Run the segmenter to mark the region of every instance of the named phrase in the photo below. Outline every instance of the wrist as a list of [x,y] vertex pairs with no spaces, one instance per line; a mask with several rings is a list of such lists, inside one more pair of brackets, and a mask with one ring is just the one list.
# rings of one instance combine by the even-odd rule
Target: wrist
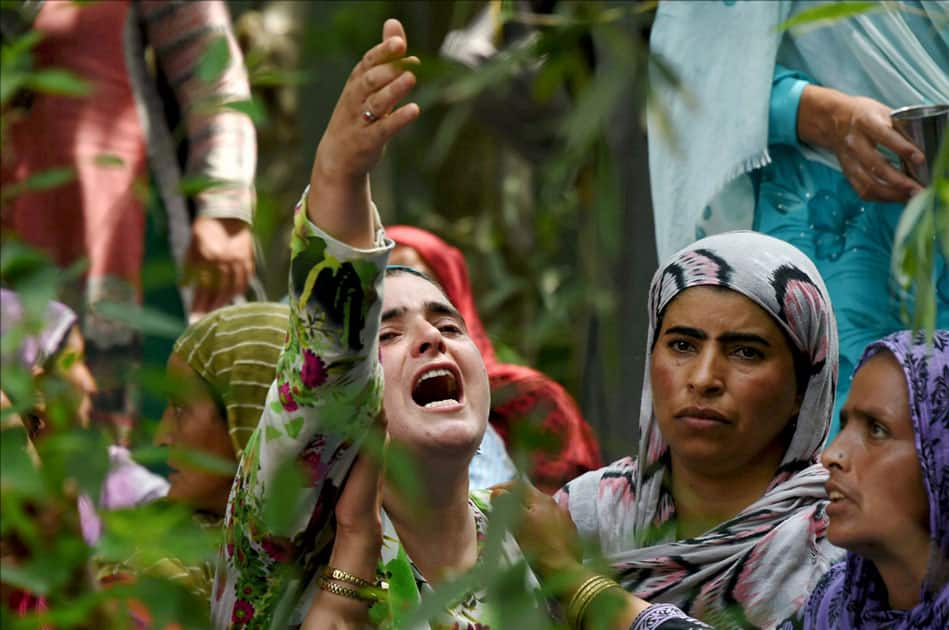
[[616,581],[588,570],[573,586],[568,597],[561,598],[567,623],[570,628],[580,630],[592,624],[597,627],[628,627],[640,612],[648,607],[648,603],[628,594]]
[[319,160],[313,166],[307,202],[309,220],[336,239],[351,246],[362,249],[369,249],[374,245],[373,218],[370,187],[368,175],[354,176],[342,175],[326,172]]
[[365,191],[369,178],[368,173],[353,174],[337,168],[333,165],[335,161],[330,159],[322,159],[318,152],[311,171],[311,191],[315,188],[323,191],[334,192],[343,195],[359,196]]
[[837,130],[845,126],[845,122],[849,117],[848,111],[849,97],[836,90],[816,85],[806,85],[801,92],[798,110],[797,131],[799,140],[803,143],[824,148],[832,148],[838,134]]
[[338,532],[329,561],[331,567],[341,569],[361,579],[371,583],[375,581],[377,568],[381,547],[378,540],[368,540],[369,537],[341,536]]

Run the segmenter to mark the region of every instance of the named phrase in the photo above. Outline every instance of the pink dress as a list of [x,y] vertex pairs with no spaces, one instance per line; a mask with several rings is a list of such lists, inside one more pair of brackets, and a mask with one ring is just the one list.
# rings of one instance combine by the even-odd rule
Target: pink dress
[[111,277],[134,290],[136,297],[140,291],[139,272],[143,258],[144,210],[132,184],[145,178],[145,151],[143,136],[125,66],[122,37],[129,9],[128,2],[103,2],[79,5],[70,2],[45,1],[33,26],[44,36],[35,50],[35,67],[55,67],[69,70],[86,81],[90,88],[88,95],[80,98],[36,93],[29,111],[10,127],[9,155],[4,156],[3,186],[50,169],[66,167],[74,169],[76,177],[67,184],[43,191],[30,191],[16,197],[3,208],[3,227],[14,231],[20,239],[47,252],[58,266],[65,267],[88,255],[90,286]]

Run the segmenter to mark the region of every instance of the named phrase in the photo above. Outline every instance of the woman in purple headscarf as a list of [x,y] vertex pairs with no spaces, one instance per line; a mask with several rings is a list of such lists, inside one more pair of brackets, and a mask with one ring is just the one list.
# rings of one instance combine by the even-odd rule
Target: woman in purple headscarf
[[849,398],[841,413],[841,432],[821,456],[831,475],[827,487],[830,498],[828,539],[849,551],[846,560],[833,566],[811,595],[803,619],[803,628],[865,628],[928,629],[949,627],[949,421],[949,330],[937,330],[930,346],[923,335],[902,331],[871,344],[865,351],[854,378]]
[[[900,331],[868,346],[856,370],[848,399],[841,412],[841,431],[821,457],[830,474],[826,486],[829,497],[827,540],[848,550],[846,559],[832,566],[813,591],[801,614],[779,626],[783,630],[863,629],[924,630],[949,627],[949,389],[949,330],[937,330],[930,345],[923,334]],[[630,630],[703,630],[709,627],[670,605],[652,605],[635,598],[627,609],[638,614]]]

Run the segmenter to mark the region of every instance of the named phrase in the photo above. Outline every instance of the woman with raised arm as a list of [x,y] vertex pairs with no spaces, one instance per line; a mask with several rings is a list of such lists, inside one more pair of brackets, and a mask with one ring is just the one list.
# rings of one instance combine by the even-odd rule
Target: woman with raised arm
[[[642,600],[673,605],[717,628],[771,628],[795,612],[841,551],[826,541],[826,472],[816,460],[827,432],[836,384],[837,350],[834,318],[822,279],[810,260],[790,244],[752,232],[732,232],[703,239],[672,256],[654,275],[649,296],[650,330],[640,421],[641,435],[638,458],[627,457],[569,482],[555,497],[559,505],[534,490],[528,494],[525,526],[517,536],[541,578],[570,577],[559,595],[566,605],[568,621],[586,628],[601,593],[626,591],[624,613],[613,619],[616,628],[648,628],[663,606],[643,610]],[[616,582],[584,565],[571,538],[578,535],[599,547],[615,574]]]
[[397,225],[386,228],[386,235],[396,243],[390,262],[411,266],[425,272],[438,281],[451,301],[464,316],[473,340],[479,348],[487,369],[491,386],[492,400],[490,421],[510,446],[516,446],[518,432],[527,433],[521,423],[526,423],[550,441],[550,447],[532,452],[527,471],[533,484],[551,495],[570,479],[602,465],[598,444],[592,428],[586,421],[572,396],[559,384],[543,373],[526,366],[500,362],[477,312],[466,263],[462,252],[432,233],[412,226]]
[[[305,621],[312,627],[360,627],[368,621],[368,591],[364,587],[376,581],[378,560],[405,550],[419,590],[476,565],[488,522],[482,505],[469,496],[468,466],[489,421],[489,389],[484,363],[457,310],[433,281],[405,268],[385,268],[392,242],[386,241],[370,193],[368,173],[380,158],[386,141],[419,116],[417,104],[396,105],[414,86],[414,75],[405,68],[406,38],[399,21],[386,21],[382,42],[366,53],[349,78],[317,150],[309,188],[296,212],[291,247],[289,335],[258,428],[247,443],[227,506],[225,543],[213,593],[213,616],[216,627],[295,625]],[[368,455],[356,455],[384,406],[391,440],[412,455],[420,471],[420,496],[412,503],[387,479],[382,491],[383,520],[372,509],[378,467]],[[440,622],[476,623],[484,617],[483,594],[473,593],[445,611]],[[514,561],[520,554],[510,535],[503,541],[504,555]],[[286,515],[267,508],[282,497]]]

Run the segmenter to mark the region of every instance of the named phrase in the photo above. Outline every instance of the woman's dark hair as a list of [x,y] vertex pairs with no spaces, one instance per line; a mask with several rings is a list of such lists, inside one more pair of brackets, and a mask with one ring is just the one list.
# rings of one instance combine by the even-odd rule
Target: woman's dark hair
[[437,287],[443,292],[444,290],[440,283],[435,279],[427,274],[413,267],[402,265],[393,265],[391,264],[386,266],[385,271],[385,277],[406,273],[414,275],[424,279],[435,285]]

